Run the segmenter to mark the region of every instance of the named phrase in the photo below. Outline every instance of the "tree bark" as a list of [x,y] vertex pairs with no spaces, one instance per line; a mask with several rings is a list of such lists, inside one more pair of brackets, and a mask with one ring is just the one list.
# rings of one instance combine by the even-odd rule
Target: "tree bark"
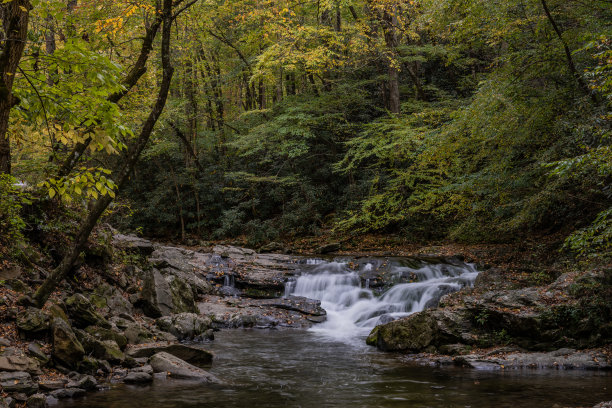
[[[390,60],[388,63],[388,108],[390,112],[396,114],[400,113],[399,71],[396,63]],[[384,31],[385,42],[391,54],[396,55],[396,49],[398,45],[398,37],[396,27],[398,23],[395,14],[385,11],[382,19],[385,24]]]
[[[160,14],[162,17],[163,25],[161,47],[161,53],[163,76],[156,101],[149,114],[137,138],[127,151],[120,167],[116,172],[117,176],[117,184],[119,188],[123,187],[129,178],[140,155],[148,141],[157,121],[164,109],[168,95],[174,70],[170,58],[170,44],[172,17],[172,0],[163,0],[163,6]],[[37,306],[42,307],[50,295],[57,286],[72,270],[80,254],[85,248],[90,234],[102,214],[113,199],[108,194],[101,197],[93,203],[86,217],[81,224],[74,240],[58,267],[52,271],[34,295],[34,301]]]
[[20,102],[12,93],[12,89],[15,75],[26,44],[29,19],[29,13],[32,8],[29,0],[14,0],[9,2],[0,3],[0,16],[2,23],[0,33],[3,37],[0,43],[0,173],[11,174],[11,149],[8,131],[10,112],[11,108]]

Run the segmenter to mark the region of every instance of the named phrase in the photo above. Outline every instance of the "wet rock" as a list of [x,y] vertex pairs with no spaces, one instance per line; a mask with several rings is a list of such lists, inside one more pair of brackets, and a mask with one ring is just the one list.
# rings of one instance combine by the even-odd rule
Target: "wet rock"
[[49,318],[47,314],[41,310],[33,307],[29,307],[18,314],[16,324],[19,331],[27,337],[35,337],[33,338],[44,336],[47,332],[49,328]]
[[90,301],[82,294],[76,294],[66,299],[65,303],[70,317],[75,323],[76,327],[83,328],[92,325],[107,328],[111,327],[110,323],[99,314],[95,310]]
[[83,357],[85,353],[83,346],[79,341],[76,335],[67,322],[60,318],[54,318],[52,323],[53,341],[53,358],[65,365],[69,367],[76,367]]
[[138,346],[131,347],[127,352],[128,355],[135,358],[150,357],[160,352],[165,352],[183,360],[191,364],[199,366],[212,364],[213,354],[207,351],[197,347],[180,344],[173,344],[169,345],[161,343],[154,343],[152,344],[145,344]]
[[131,384],[144,384],[149,383],[153,381],[153,377],[152,374],[147,373],[143,372],[131,372],[127,374],[127,376],[122,380],[126,383]]
[[374,328],[366,340],[367,344],[377,346],[380,350],[391,351],[417,352],[424,351],[435,351],[437,347],[447,344],[460,343],[470,344],[474,342],[470,333],[469,321],[464,311],[438,310],[415,313],[407,317]]
[[76,398],[84,396],[87,392],[83,389],[75,388],[65,388],[63,389],[59,389],[51,392],[50,395],[55,398],[57,399]]
[[43,394],[33,394],[27,399],[26,406],[28,408],[45,408],[49,405],[47,405],[46,396]]
[[113,246],[127,252],[135,253],[143,256],[147,256],[151,254],[154,250],[154,244],[150,241],[143,239],[133,235],[114,234],[112,241]]
[[509,353],[500,352],[499,355],[495,350],[486,354],[471,354],[455,357],[454,361],[455,365],[479,369],[518,369],[529,368],[533,369],[596,370],[608,370],[612,369],[612,363],[608,361],[605,355],[600,352],[596,352],[578,351],[570,349],[562,349],[553,352],[543,353],[523,353],[519,352]]
[[38,390],[38,384],[33,381],[31,376],[26,372],[0,372],[0,386],[4,392],[15,393],[24,393],[27,395],[35,394]]
[[89,375],[85,375],[81,377],[66,384],[66,388],[76,388],[83,389],[87,391],[95,390],[98,384],[96,380],[93,376]]
[[212,324],[211,320],[207,317],[192,313],[183,313],[175,315],[163,317],[156,320],[156,325],[160,330],[168,332],[175,336],[180,340],[189,339],[193,339],[203,334],[210,328]]
[[170,286],[159,270],[155,269],[147,272],[143,285],[139,300],[136,306],[141,308],[146,315],[153,318],[170,315],[173,310],[173,305],[172,294]]
[[257,316],[251,315],[235,314],[237,315],[232,315],[226,323],[227,327],[232,328],[250,328],[256,326],[258,322]]
[[0,352],[0,371],[25,371],[32,374],[41,374],[39,361],[27,356],[19,349],[11,347],[8,347]]
[[150,361],[154,372],[166,372],[171,378],[184,379],[199,381],[210,383],[222,383],[219,379],[213,375],[176,357],[163,351],[152,356]]
[[262,304],[264,306],[296,311],[303,314],[315,316],[326,316],[326,311],[320,307],[321,303],[319,300],[309,299],[304,297],[290,296],[287,298],[281,298]]

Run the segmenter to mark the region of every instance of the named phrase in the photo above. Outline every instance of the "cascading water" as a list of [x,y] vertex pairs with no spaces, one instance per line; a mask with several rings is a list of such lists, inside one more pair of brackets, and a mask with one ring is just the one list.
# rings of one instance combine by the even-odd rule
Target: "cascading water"
[[[472,285],[478,273],[473,265],[464,263],[444,264],[429,264],[422,262],[411,267],[405,266],[399,261],[392,261],[388,264],[378,264],[385,267],[385,272],[396,284],[379,296],[375,296],[374,291],[367,286],[371,285],[371,278],[364,279],[365,289],[361,284],[360,274],[351,269],[348,262],[327,262],[319,260],[305,262],[311,269],[302,272],[300,276],[287,282],[284,296],[295,295],[321,300],[321,305],[327,312],[327,321],[310,329],[330,337],[345,339],[351,339],[368,334],[373,327],[422,310],[429,306],[435,305],[444,294],[455,292],[463,287]],[[358,269],[361,274],[371,273],[375,266],[371,263],[365,263]]]

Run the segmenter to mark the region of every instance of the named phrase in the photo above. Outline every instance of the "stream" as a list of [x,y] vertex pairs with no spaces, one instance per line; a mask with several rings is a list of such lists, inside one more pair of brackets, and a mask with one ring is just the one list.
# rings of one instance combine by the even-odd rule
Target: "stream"
[[[377,325],[421,310],[436,303],[442,295],[472,285],[478,273],[473,265],[461,263],[446,264],[424,263],[407,265],[399,259],[386,266],[378,259],[355,266],[341,260],[306,260],[301,274],[287,282],[285,296],[303,296],[321,300],[322,307],[327,310],[327,321],[307,329],[279,329],[273,330],[243,329],[223,330],[215,334],[215,341],[202,345],[216,355],[209,371],[226,382],[224,386],[212,386],[167,379],[156,379],[153,385],[139,386],[117,385],[106,391],[90,394],[80,400],[61,402],[62,407],[254,407],[520,407],[590,406],[612,396],[612,376],[608,373],[579,371],[525,370],[493,371],[472,370],[449,367],[440,368],[417,366],[403,361],[401,356],[383,352],[365,345],[365,336]],[[369,286],[375,282],[372,272],[385,266],[387,285]]]

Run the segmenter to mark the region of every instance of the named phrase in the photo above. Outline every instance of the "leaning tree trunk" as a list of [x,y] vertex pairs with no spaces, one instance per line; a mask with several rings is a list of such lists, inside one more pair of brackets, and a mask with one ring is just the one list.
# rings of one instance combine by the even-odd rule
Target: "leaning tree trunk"
[[2,24],[0,31],[2,38],[0,45],[0,173],[11,173],[11,156],[10,141],[7,133],[11,108],[19,103],[19,99],[12,94],[12,89],[15,75],[26,44],[29,16],[32,6],[28,0],[14,0],[0,3],[0,17]]
[[[172,0],[164,0],[161,14],[163,21],[161,53],[163,72],[163,77],[156,101],[135,142],[128,150],[121,166],[117,173],[117,184],[120,189],[127,181],[141,153],[148,141],[156,123],[162,112],[166,103],[174,70],[171,64],[170,55],[170,43],[172,19]],[[102,214],[113,199],[108,195],[104,195],[94,202],[92,207],[80,226],[74,241],[58,267],[53,270],[34,295],[34,301],[38,307],[42,307],[52,292],[74,267],[75,263],[86,246],[90,234]]]

